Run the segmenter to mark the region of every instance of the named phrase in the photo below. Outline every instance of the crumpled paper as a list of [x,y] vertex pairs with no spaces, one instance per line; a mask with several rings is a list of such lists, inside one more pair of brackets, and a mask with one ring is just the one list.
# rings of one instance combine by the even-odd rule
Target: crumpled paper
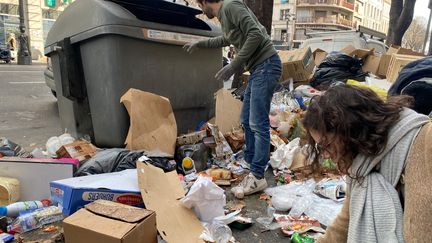
[[300,149],[300,138],[296,138],[289,143],[285,145],[280,146],[272,155],[270,159],[270,164],[272,168],[281,170],[285,169],[289,169],[293,161],[294,155],[296,151],[296,150]]

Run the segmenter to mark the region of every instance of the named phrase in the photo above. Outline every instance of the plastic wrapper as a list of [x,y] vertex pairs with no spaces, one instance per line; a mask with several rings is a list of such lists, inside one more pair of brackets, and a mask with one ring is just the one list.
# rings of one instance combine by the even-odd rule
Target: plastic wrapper
[[60,136],[56,137],[57,136],[52,137],[47,140],[46,147],[48,155],[53,158],[56,158],[57,156],[56,152],[61,148],[61,146],[72,143],[75,141],[75,137],[74,139],[70,134],[66,133],[65,133]]
[[41,227],[45,225],[54,223],[63,220],[63,215],[61,209],[55,206],[51,206],[31,211],[32,212],[22,213],[9,227],[9,231],[19,232],[20,233],[24,233]]
[[[294,202],[291,209],[289,215],[295,217],[299,217],[303,214],[316,219],[324,225],[328,226],[336,217],[342,208],[342,202],[336,202],[330,199],[322,198],[318,196],[313,192],[317,184],[313,179],[303,182],[293,182],[289,184],[281,186],[266,189],[265,191],[268,195],[272,196],[272,200],[283,200],[286,198],[294,198]],[[279,197],[283,199],[273,199],[275,197]]]
[[272,197],[271,202],[272,202],[272,206],[278,211],[286,211],[290,210],[295,202],[296,198],[297,197],[285,197],[280,196],[276,197]]
[[212,182],[210,178],[200,176],[191,188],[188,193],[181,201],[186,207],[192,209],[200,220],[204,222],[212,222],[214,218],[225,215],[224,212],[224,207],[226,204],[226,199],[223,188],[222,189]]
[[27,152],[20,146],[10,140],[6,138],[0,138],[0,157],[4,156],[11,157],[20,157],[27,158],[32,156]]

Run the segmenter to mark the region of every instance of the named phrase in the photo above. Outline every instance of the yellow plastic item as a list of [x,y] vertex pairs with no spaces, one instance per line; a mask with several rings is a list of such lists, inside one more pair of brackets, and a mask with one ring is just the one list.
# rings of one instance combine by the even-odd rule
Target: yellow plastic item
[[351,79],[347,81],[348,86],[349,85],[366,88],[370,88],[372,90],[380,97],[384,100],[388,99],[387,98],[387,91],[377,86],[373,85],[369,85],[363,82],[359,82],[355,80],[351,80]]
[[190,157],[186,157],[182,160],[182,164],[183,168],[188,170],[192,168],[193,168],[194,164],[194,162]]

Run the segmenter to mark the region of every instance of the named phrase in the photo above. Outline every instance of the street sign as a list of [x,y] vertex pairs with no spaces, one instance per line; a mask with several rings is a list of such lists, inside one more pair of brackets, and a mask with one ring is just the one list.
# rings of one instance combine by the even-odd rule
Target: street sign
[[45,0],[45,2],[46,6],[51,7],[55,7],[56,5],[56,0]]

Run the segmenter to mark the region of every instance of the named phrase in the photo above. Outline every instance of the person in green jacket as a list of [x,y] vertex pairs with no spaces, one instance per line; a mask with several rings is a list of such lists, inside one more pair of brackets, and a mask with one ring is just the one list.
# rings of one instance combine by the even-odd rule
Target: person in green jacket
[[239,70],[248,70],[251,75],[245,92],[241,117],[241,122],[245,131],[245,160],[250,164],[251,172],[238,186],[233,188],[232,192],[239,198],[261,191],[267,187],[267,183],[264,177],[264,173],[268,164],[270,147],[269,118],[270,105],[275,88],[281,76],[282,68],[281,61],[266,31],[265,27],[261,25],[257,18],[242,0],[196,0],[206,16],[210,19],[217,17],[221,24],[223,35],[205,40],[186,44],[184,48],[187,52],[191,53],[200,48],[222,48],[231,44],[235,47],[237,55],[232,62],[216,73],[215,79],[226,81]]

